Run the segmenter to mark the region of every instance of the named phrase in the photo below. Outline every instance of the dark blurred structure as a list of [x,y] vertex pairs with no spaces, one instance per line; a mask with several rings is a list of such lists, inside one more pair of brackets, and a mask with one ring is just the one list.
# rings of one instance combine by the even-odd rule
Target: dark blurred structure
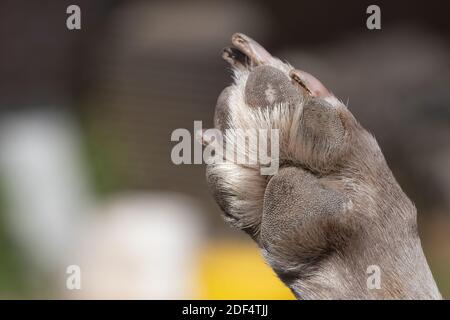
[[[74,3],[67,1],[1,1],[0,9],[0,119],[12,114],[37,110],[64,110],[79,120],[88,168],[98,194],[107,195],[120,191],[135,190],[179,192],[197,198],[211,229],[222,235],[232,232],[221,222],[217,208],[208,194],[202,165],[176,166],[170,161],[171,133],[175,128],[186,128],[193,133],[193,120],[202,120],[204,126],[211,126],[215,101],[219,93],[231,80],[225,64],[220,57],[220,49],[227,44],[232,33],[239,31],[251,35],[276,55],[317,76],[344,102],[349,101],[349,107],[362,124],[376,136],[395,175],[406,192],[416,202],[423,227],[425,248],[443,295],[450,295],[450,238],[433,234],[450,232],[450,65],[450,22],[445,2],[377,1],[381,8],[382,30],[370,32],[365,25],[368,1],[270,1],[226,2],[204,1],[82,1],[75,1],[82,11],[82,30],[70,32],[65,25],[67,6]],[[11,261],[12,244],[0,256]]]

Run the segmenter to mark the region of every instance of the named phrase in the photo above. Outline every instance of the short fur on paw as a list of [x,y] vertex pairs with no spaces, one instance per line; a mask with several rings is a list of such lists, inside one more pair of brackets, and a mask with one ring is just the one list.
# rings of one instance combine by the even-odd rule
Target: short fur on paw
[[[297,297],[310,298],[414,298],[425,299],[441,297],[425,259],[418,236],[415,207],[403,192],[390,171],[375,139],[356,120],[344,104],[340,101],[313,76],[273,57],[255,41],[242,34],[234,34],[231,41],[234,47],[224,48],[223,58],[231,64],[234,79],[233,84],[225,89],[218,99],[214,120],[215,127],[224,139],[213,148],[221,150],[226,147],[227,152],[217,152],[218,157],[207,165],[207,178],[211,191],[229,223],[247,232],[259,245],[266,260],[284,283],[289,286]],[[269,150],[270,159],[278,166],[278,171],[267,174],[267,157],[261,157],[260,137],[256,140],[249,138],[245,132],[277,132],[275,136],[267,135],[268,143],[279,148]],[[366,284],[366,268],[375,264],[383,271],[384,287],[380,290],[369,290]],[[202,139],[208,149],[217,139]],[[235,159],[253,160],[242,163]]]
[[[383,240],[383,234],[378,230],[390,230],[398,235],[415,238],[415,208],[399,187],[387,165],[375,139],[356,120],[344,104],[340,101],[314,77],[272,56],[256,42],[241,33],[232,36],[233,47],[224,49],[224,58],[231,64],[234,82],[222,92],[217,103],[214,124],[223,134],[225,144],[236,147],[234,155],[223,155],[223,163],[215,163],[207,165],[207,179],[215,199],[223,211],[227,221],[233,225],[248,232],[263,249],[267,260],[280,276],[288,279],[290,272],[307,274],[331,256],[337,253],[344,255],[348,242],[361,243],[364,238],[377,237]],[[243,129],[279,129],[279,171],[272,175],[261,175],[259,159],[253,148],[244,148],[236,142]],[[242,151],[247,157],[256,156],[256,163],[243,165],[235,163],[233,156]],[[373,230],[364,227],[369,222]]]

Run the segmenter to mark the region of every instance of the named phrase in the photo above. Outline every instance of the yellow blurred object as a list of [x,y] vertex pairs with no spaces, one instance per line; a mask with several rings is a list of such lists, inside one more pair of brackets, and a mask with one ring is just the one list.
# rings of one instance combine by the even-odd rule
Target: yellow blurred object
[[260,254],[259,250],[252,242],[220,241],[208,245],[202,252],[200,267],[200,299],[295,299],[291,292],[277,277],[272,270],[264,261]]

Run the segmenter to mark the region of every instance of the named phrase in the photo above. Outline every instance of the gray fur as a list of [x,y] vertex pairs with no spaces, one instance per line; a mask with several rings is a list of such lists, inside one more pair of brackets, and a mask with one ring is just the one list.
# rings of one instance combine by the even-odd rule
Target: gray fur
[[[212,164],[207,167],[207,179],[216,200],[225,214],[226,220],[235,226],[248,232],[261,248],[265,259],[285,284],[290,287],[296,296],[303,299],[441,299],[423,252],[417,230],[416,209],[395,180],[374,137],[364,130],[343,103],[330,94],[319,81],[308,74],[303,84],[301,71],[296,70],[296,79],[290,77],[292,67],[271,56],[251,39],[239,34],[239,42],[233,42],[248,58],[248,65],[240,63],[235,70],[235,83],[220,96],[216,110],[215,125],[217,129],[248,127],[281,129],[280,155],[283,166],[276,175],[267,178],[260,175],[257,167],[238,165],[228,161],[223,164]],[[381,289],[368,289],[366,269],[372,264],[381,268]]]

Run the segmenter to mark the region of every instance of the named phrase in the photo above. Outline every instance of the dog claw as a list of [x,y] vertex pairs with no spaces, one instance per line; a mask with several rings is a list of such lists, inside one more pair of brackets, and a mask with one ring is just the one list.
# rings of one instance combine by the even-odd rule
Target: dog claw
[[249,59],[246,55],[236,48],[227,47],[223,49],[222,58],[226,61],[232,66],[239,69],[246,69],[251,63]]
[[327,97],[332,95],[321,82],[316,78],[307,72],[296,69],[290,70],[289,76],[298,84],[310,95],[314,97],[323,97],[321,98]]

